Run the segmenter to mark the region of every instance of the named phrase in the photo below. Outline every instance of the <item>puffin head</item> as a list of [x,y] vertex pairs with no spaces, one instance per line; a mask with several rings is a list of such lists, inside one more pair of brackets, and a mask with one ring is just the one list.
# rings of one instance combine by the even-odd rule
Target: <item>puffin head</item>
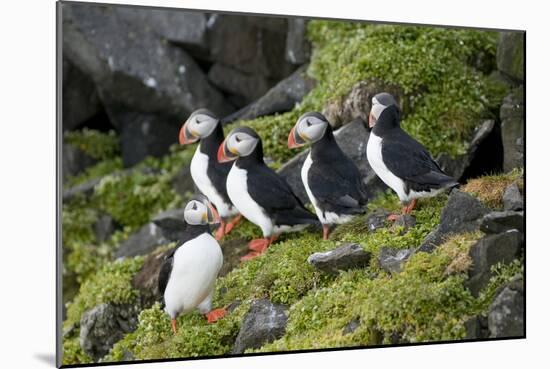
[[252,129],[248,127],[237,127],[231,131],[219,147],[217,157],[219,162],[226,162],[237,159],[239,157],[245,157],[251,155],[261,140],[258,134]]
[[217,211],[213,205],[208,200],[205,196],[201,195],[196,195],[188,202],[185,208],[184,213],[184,218],[187,223],[192,225],[196,225],[215,224],[220,222],[220,217]]
[[384,92],[375,95],[372,99],[372,104],[371,110],[369,116],[369,128],[374,128],[379,121],[383,121],[385,125],[398,125],[399,115],[399,111],[397,103],[393,96],[391,94]]
[[294,148],[302,146],[306,144],[316,142],[324,136],[327,129],[331,129],[328,121],[325,116],[317,112],[308,112],[299,117],[295,125],[291,130],[288,137],[288,148]]
[[186,144],[190,144],[208,136],[214,131],[219,121],[219,120],[213,113],[206,109],[198,109],[191,114],[187,120],[182,126],[179,133],[179,143],[183,145]]

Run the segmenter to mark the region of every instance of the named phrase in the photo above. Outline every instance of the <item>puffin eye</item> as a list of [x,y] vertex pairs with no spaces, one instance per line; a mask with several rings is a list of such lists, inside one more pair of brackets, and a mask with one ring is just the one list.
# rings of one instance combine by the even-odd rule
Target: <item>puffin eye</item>
[[313,126],[312,125],[312,123],[307,119],[306,118],[307,127]]
[[237,136],[235,136],[235,139],[237,143],[241,142],[241,139]]
[[197,206],[196,203],[193,203],[193,207],[192,208],[193,210],[197,210]]

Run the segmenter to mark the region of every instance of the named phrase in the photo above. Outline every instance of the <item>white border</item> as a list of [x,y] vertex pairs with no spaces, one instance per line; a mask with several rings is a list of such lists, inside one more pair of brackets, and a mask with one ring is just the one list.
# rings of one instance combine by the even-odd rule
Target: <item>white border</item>
[[[548,122],[548,12],[543,2],[489,1],[436,1],[388,0],[364,1],[342,0],[328,2],[285,0],[266,1],[248,0],[193,0],[121,1],[111,0],[115,3],[296,15],[516,29],[527,29],[527,94],[528,216],[527,265],[528,269],[527,330],[528,339],[524,340],[349,351],[151,364],[141,364],[137,368],[220,368],[280,368],[286,365],[328,367],[357,364],[364,367],[447,368],[482,367],[515,368],[525,365],[548,362],[546,355],[548,328],[548,266],[550,245],[547,240],[548,215],[544,208],[548,203]],[[2,53],[0,90],[2,94],[0,148],[2,178],[0,182],[1,249],[0,280],[2,284],[0,307],[1,362],[3,367],[52,367],[55,347],[55,300],[54,296],[55,254],[55,4],[53,0],[12,1],[2,4],[0,31]]]

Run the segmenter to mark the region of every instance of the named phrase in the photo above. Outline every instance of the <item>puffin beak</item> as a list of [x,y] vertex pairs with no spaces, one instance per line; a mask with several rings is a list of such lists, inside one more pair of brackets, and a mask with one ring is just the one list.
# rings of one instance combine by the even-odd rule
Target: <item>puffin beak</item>
[[372,114],[373,113],[369,113],[369,128],[371,128],[376,124],[376,120]]
[[306,141],[302,139],[302,138],[296,131],[296,126],[294,126],[291,130],[288,137],[288,141],[287,144],[289,149],[296,148],[302,146],[306,143]]
[[209,224],[216,224],[220,223],[221,220],[219,214],[215,208],[211,203],[208,203],[207,208],[208,206],[207,215],[207,220]]
[[193,132],[189,129],[188,124],[189,126],[189,121],[186,121],[182,126],[179,132],[179,142],[181,145],[190,144],[196,142],[200,138],[196,136],[198,135],[194,135]]
[[[227,149],[227,145],[225,139],[219,147],[217,155],[218,162],[223,163],[228,162],[234,160],[238,157],[237,153]],[[230,153],[231,154],[226,153],[229,151]]]

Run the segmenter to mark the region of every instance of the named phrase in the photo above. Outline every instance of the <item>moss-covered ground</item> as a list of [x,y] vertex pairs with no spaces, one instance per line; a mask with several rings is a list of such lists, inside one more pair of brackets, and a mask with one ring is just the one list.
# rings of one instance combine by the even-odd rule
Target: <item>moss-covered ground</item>
[[[284,236],[261,257],[240,265],[218,280],[214,302],[215,307],[231,305],[235,308],[222,320],[209,326],[198,312],[178,317],[178,335],[171,334],[168,318],[157,303],[141,312],[137,329],[115,345],[103,361],[221,355],[229,353],[242,319],[253,299],[265,297],[288,306],[289,322],[283,337],[256,350],[262,352],[378,344],[460,339],[465,337],[464,322],[473,316],[485,313],[497,289],[524,269],[522,260],[494,267],[495,277],[476,299],[463,287],[470,261],[468,249],[481,235],[477,233],[455,235],[433,253],[415,253],[400,273],[388,274],[379,267],[377,260],[381,247],[416,248],[437,224],[447,196],[420,201],[414,213],[417,225],[407,230],[389,225],[370,233],[365,223],[367,214],[335,229],[328,241],[322,240],[320,231],[311,230],[298,234]],[[295,154],[286,147],[288,132],[301,113],[313,110],[321,111],[328,104],[343,98],[358,81],[376,79],[400,86],[409,104],[402,126],[435,154],[445,152],[453,156],[464,152],[472,130],[482,118],[492,118],[505,92],[502,86],[488,77],[496,52],[497,33],[436,28],[311,21],[307,34],[313,45],[313,55],[307,73],[319,83],[291,112],[238,123],[254,127],[263,139],[265,152],[275,169]],[[138,300],[138,293],[130,283],[144,261],[141,257],[117,262],[112,260],[112,253],[125,238],[159,212],[182,204],[185,200],[173,190],[171,182],[181,168],[189,163],[195,147],[175,147],[163,158],[149,158],[132,168],[123,170],[116,134],[85,130],[68,134],[64,139],[99,161],[80,175],[67,180],[66,186],[80,184],[94,178],[101,178],[91,197],[76,197],[63,204],[64,298],[67,303],[63,364],[92,362],[80,347],[78,325],[83,312],[102,302],[131,303]],[[368,268],[345,271],[335,275],[324,275],[306,262],[312,252],[329,250],[347,242],[356,242],[373,255]],[[507,184],[518,181],[522,189],[521,172],[474,179],[462,188],[477,196],[490,207],[499,209],[502,192]],[[109,214],[119,226],[107,241],[99,242],[92,228],[102,214]],[[392,212],[400,207],[395,196],[388,191],[369,204],[369,212],[382,208]],[[252,239],[260,235],[256,226],[244,221],[228,238]],[[352,320],[361,323],[353,332],[344,335],[344,329]]]

